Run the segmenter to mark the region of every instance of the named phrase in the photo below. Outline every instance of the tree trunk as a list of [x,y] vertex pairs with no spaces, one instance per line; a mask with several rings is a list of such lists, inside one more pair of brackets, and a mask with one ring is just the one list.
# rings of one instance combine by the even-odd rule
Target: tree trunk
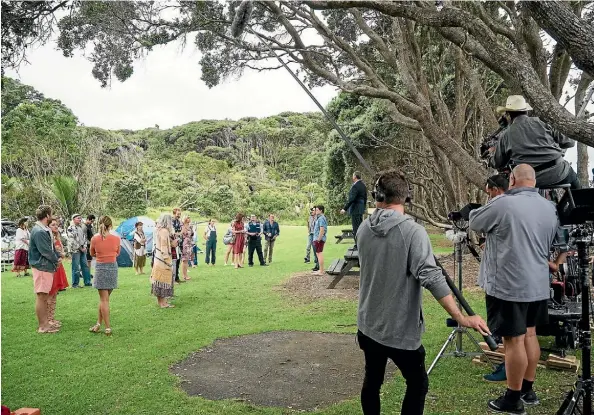
[[577,143],[577,173],[580,183],[583,188],[589,187],[589,183],[588,160],[588,146],[582,143]]
[[[578,118],[584,117],[586,107],[591,98],[594,91],[594,86],[588,90],[588,86],[592,83],[593,78],[586,73],[583,73],[577,88],[575,98],[575,111]],[[588,154],[588,146],[582,143],[577,143],[577,174],[582,187],[589,187]]]

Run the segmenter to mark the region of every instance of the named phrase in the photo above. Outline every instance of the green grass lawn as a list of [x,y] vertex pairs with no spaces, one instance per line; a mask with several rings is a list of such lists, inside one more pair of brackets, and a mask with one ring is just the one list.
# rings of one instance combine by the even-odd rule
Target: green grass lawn
[[[176,288],[175,309],[157,309],[155,297],[150,296],[149,276],[135,276],[132,269],[120,269],[118,289],[113,292],[111,304],[112,337],[90,334],[87,329],[96,322],[98,294],[94,289],[69,289],[58,296],[57,316],[63,323],[61,333],[42,336],[36,333],[32,278],[14,278],[11,273],[2,273],[2,403],[14,410],[20,407],[40,407],[44,415],[107,414],[279,414],[290,413],[288,409],[261,408],[230,400],[212,401],[186,395],[178,386],[179,379],[168,372],[169,366],[218,338],[276,330],[292,330],[355,333],[355,327],[338,327],[356,323],[356,301],[326,300],[307,304],[290,302],[272,288],[295,272],[307,270],[312,265],[302,263],[306,238],[304,227],[281,227],[281,236],[276,244],[273,264],[266,268],[257,267],[238,270],[222,266],[224,244],[218,243],[218,267],[206,268],[201,254],[199,267],[190,271],[191,281]],[[427,401],[426,414],[484,414],[486,401],[503,390],[505,386],[489,384],[481,380],[486,367],[477,367],[467,358],[448,358],[440,362],[430,377],[430,389]],[[529,414],[551,414],[559,404],[563,392],[574,379],[569,375],[540,369],[536,386],[542,405],[529,410]],[[428,366],[449,333],[444,323],[446,314],[433,299],[427,296],[424,307],[427,324],[424,340]],[[404,390],[403,380],[398,376],[383,387],[382,396],[384,414],[398,413]],[[358,396],[317,412],[321,414],[360,414]],[[327,262],[344,254],[348,244],[335,245],[333,236],[339,232],[340,227],[330,229],[329,243],[324,251]],[[474,308],[484,314],[484,306],[480,295],[467,298]]]

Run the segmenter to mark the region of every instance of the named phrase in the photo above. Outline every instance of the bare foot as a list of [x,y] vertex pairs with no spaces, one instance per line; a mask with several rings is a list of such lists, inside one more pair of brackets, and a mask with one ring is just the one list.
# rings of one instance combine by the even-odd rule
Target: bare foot
[[38,333],[44,334],[47,333],[55,333],[59,331],[59,328],[50,326],[45,328],[40,328],[38,329]]

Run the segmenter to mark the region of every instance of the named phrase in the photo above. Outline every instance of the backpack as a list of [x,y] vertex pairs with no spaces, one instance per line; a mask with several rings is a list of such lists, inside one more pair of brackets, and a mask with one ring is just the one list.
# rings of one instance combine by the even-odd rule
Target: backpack
[[223,242],[226,246],[227,245],[234,243],[235,235],[233,234],[231,229],[229,229],[223,237]]

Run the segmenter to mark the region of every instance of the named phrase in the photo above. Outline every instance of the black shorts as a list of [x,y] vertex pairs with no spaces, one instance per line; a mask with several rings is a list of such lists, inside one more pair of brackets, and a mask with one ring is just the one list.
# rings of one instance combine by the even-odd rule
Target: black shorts
[[548,324],[548,300],[544,300],[533,302],[515,302],[502,300],[492,296],[486,295],[487,319],[488,326],[492,333],[502,337],[516,337],[526,334],[528,327],[534,327]]
[[90,253],[90,249],[87,249],[86,253],[87,261],[92,261],[93,259],[93,258]]

